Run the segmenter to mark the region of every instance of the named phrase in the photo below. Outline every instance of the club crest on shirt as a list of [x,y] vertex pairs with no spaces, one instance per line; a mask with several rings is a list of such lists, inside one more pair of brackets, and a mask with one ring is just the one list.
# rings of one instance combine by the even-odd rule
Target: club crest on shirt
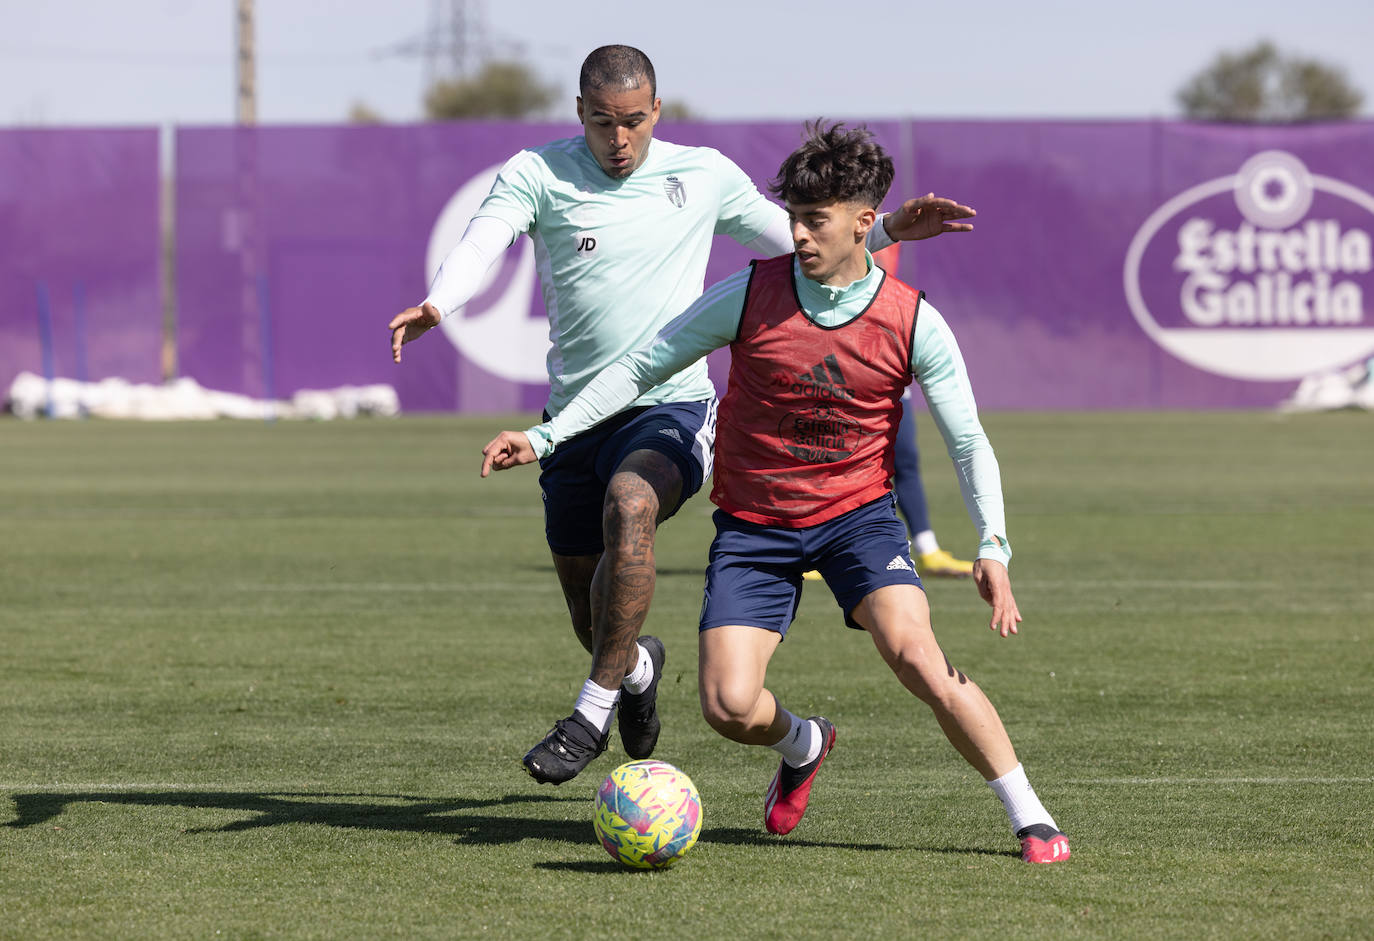
[[667,197],[673,204],[679,208],[683,207],[686,201],[685,186],[683,182],[676,176],[669,175],[664,182],[664,190]]

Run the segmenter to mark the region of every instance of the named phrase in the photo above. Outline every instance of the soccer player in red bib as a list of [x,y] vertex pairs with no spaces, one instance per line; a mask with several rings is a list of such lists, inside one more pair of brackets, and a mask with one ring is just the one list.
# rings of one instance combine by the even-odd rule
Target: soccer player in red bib
[[715,285],[646,344],[601,371],[554,419],[522,432],[504,432],[485,447],[482,474],[530,462],[629,405],[642,391],[716,347],[731,348],[729,383],[719,409],[713,491],[717,534],[711,548],[699,634],[699,691],[704,717],[723,737],[779,751],[781,762],[765,797],[766,829],[784,835],[801,822],[817,775],[837,740],[835,725],[825,717],[800,718],[782,707],[765,686],[767,666],[795,616],[806,570],[819,570],[852,628],[865,630],[901,683],[931,709],[950,743],[980,773],[1004,805],[1026,862],[1051,863],[1069,858],[1069,843],[1028,782],[996,710],[978,686],[947,660],[935,639],[926,597],[891,492],[894,444],[902,413],[901,395],[913,379],[919,384],[956,466],[966,505],[981,537],[972,579],[992,609],[991,628],[1003,637],[1016,633],[1020,615],[1007,574],[1011,551],[1006,535],[998,464],[980,423],[961,354],[943,317],[923,296],[875,266],[864,242],[893,178],[893,163],[866,130],[815,124],[807,141],[784,162],[772,188],[786,203],[795,252],[753,265]]

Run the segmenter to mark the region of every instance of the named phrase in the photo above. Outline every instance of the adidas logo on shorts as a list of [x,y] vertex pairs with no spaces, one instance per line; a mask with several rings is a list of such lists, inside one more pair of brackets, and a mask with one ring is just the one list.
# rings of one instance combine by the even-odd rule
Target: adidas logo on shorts
[[680,444],[683,442],[680,433],[676,428],[669,427],[660,429],[658,433],[672,438]]
[[899,555],[889,562],[887,566],[887,570],[900,570],[913,571],[911,564],[904,558]]

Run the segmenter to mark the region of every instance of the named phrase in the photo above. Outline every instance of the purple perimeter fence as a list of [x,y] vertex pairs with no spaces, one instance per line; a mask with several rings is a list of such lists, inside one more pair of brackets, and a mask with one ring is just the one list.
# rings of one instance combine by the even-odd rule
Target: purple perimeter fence
[[[946,315],[960,342],[984,408],[1136,408],[1267,407],[1286,395],[1301,377],[1349,363],[1374,351],[1367,297],[1374,295],[1369,237],[1374,221],[1374,123],[1258,129],[1161,122],[877,122],[870,125],[895,158],[898,170],[892,198],[935,190],[977,208],[976,232],[903,247],[899,272]],[[256,394],[353,382],[392,381],[408,410],[534,410],[543,403],[542,362],[547,340],[532,254],[525,238],[506,253],[499,274],[466,310],[407,351],[402,367],[389,363],[384,323],[394,312],[421,299],[436,263],[456,240],[498,166],[519,148],[578,133],[576,125],[475,123],[424,126],[183,130],[177,135],[181,368],[204,384]],[[767,181],[801,137],[796,123],[664,124],[658,137],[719,148],[757,181]],[[719,239],[707,283],[743,266],[749,255],[729,239]]]
[[163,324],[158,216],[158,135],[154,129],[125,130],[13,130],[0,132],[0,395],[20,371],[85,380],[119,376],[142,383],[160,380]]
[[[870,123],[898,165],[891,199],[933,191],[977,207],[976,232],[902,247],[899,272],[945,314],[961,344],[982,407],[1050,409],[1271,407],[1299,380],[1373,355],[1374,122],[1267,128],[1152,122],[885,122]],[[530,244],[522,236],[468,308],[408,350],[401,367],[390,362],[385,321],[423,296],[435,266],[456,240],[500,165],[520,148],[580,133],[571,124],[465,123],[410,126],[190,128],[175,134],[178,370],[210,388],[280,397],[301,389],[389,381],[407,410],[526,411],[541,407],[547,333]],[[157,139],[153,131],[10,131],[0,141],[0,384],[20,369],[148,380],[158,373]],[[801,139],[797,123],[663,124],[659,138],[719,148],[760,183]],[[731,240],[719,239],[708,273],[708,284],[742,266],[750,256]],[[51,333],[52,362],[43,363],[44,330]]]

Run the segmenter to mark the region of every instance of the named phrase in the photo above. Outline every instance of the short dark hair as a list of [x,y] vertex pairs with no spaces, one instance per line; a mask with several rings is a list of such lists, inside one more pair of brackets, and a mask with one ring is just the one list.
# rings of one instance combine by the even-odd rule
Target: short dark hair
[[606,45],[593,50],[583,62],[579,78],[579,93],[584,96],[590,91],[609,88],[625,90],[639,88],[646,80],[650,90],[651,98],[656,97],[656,80],[653,66],[646,54],[636,48],[624,45]]
[[847,131],[841,122],[827,126],[819,119],[806,125],[807,140],[782,163],[778,175],[769,185],[770,191],[784,201],[805,204],[834,200],[857,203],[876,209],[885,197],[895,175],[892,160],[864,126]]

